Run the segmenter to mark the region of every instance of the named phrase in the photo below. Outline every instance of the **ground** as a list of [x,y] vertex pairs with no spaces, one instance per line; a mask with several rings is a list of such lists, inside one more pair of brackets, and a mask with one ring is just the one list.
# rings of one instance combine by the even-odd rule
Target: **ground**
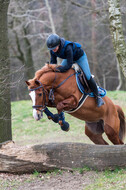
[[1,190],[85,190],[85,188],[88,190],[88,186],[87,188],[85,187],[92,183],[93,183],[96,176],[97,175],[96,172],[92,171],[83,171],[81,174],[81,171],[76,171],[72,172],[66,171],[61,171],[57,170],[57,171],[50,173],[40,173],[36,172],[33,174],[14,175],[10,174],[3,174],[5,173],[0,174],[0,178]]
[[[79,169],[72,172],[68,171],[64,171],[56,170],[50,173],[39,173],[36,171],[32,174],[15,175],[11,174],[4,173],[0,173],[0,190],[109,190],[122,190],[126,189],[126,167],[122,170],[116,169],[115,172],[103,171],[105,172],[90,171],[88,167],[84,169]],[[93,144],[84,133],[84,122],[73,118],[66,114],[66,120],[70,122],[71,126],[70,131],[67,133],[63,132],[58,125],[52,122],[47,120],[45,116],[41,122],[37,122],[32,119],[32,112],[31,105],[30,101],[19,101],[13,103],[12,111],[13,119],[12,117],[13,127],[13,139],[17,144],[22,146],[28,144],[32,145],[39,144],[54,142],[81,142],[89,144]],[[116,92],[109,92],[112,93],[115,100],[115,103],[120,105],[126,113],[126,108],[125,104],[126,100],[126,92],[120,92],[114,91]],[[120,99],[119,103],[117,102],[118,98]]]

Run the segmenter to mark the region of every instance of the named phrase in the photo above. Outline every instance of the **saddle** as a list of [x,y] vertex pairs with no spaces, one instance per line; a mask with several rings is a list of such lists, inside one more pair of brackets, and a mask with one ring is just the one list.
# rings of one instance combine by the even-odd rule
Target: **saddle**
[[[77,85],[79,89],[82,94],[89,95],[90,97],[94,97],[94,95],[88,84],[86,77],[84,73],[77,64],[74,64],[74,69],[76,72],[75,76],[76,78]],[[98,86],[97,85],[98,91],[100,96],[103,97],[106,95],[106,90]]]
[[76,72],[76,81],[79,88],[80,90],[81,88],[82,93],[85,92],[86,93],[90,93],[91,91],[91,90],[88,84],[85,74],[79,66],[75,63],[74,65],[73,63],[73,67]]
[[82,70],[79,74],[78,72],[78,78],[80,82],[84,89],[85,93],[90,93],[91,91],[91,90],[87,82],[87,80],[85,75]]

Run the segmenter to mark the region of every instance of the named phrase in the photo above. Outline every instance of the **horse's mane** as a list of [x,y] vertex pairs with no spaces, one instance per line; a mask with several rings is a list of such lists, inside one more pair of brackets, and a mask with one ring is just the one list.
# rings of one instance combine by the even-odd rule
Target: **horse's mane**
[[[36,71],[35,76],[33,79],[34,80],[39,80],[42,75],[48,72],[55,72],[56,70],[57,65],[55,64],[47,64],[46,62],[45,66],[43,66],[40,70]],[[73,68],[72,69],[73,71]]]
[[45,64],[45,66],[43,66],[40,70],[36,71],[34,79],[38,79],[38,81],[43,74],[51,71],[54,72],[55,69],[57,65],[55,64]]

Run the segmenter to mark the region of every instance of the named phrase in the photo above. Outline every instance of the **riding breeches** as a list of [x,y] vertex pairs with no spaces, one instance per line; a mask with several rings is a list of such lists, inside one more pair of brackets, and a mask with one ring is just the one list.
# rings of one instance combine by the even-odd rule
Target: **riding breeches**
[[[89,66],[87,56],[85,52],[84,55],[80,57],[77,61],[74,61],[77,63],[84,73],[88,81],[89,79],[90,81],[91,75],[91,74]],[[67,59],[64,59],[61,64],[63,66],[69,65],[68,64]]]

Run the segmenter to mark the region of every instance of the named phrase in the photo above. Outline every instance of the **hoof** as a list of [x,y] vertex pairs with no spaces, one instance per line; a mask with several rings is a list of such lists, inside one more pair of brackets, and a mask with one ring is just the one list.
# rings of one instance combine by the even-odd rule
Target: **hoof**
[[[64,123],[60,125],[62,130],[67,132],[68,130],[69,132],[70,126],[69,128],[69,123],[68,122],[64,122]],[[61,123],[60,121],[59,124]]]
[[60,122],[59,121],[59,115],[58,114],[54,114],[54,118],[52,120],[56,123]]

